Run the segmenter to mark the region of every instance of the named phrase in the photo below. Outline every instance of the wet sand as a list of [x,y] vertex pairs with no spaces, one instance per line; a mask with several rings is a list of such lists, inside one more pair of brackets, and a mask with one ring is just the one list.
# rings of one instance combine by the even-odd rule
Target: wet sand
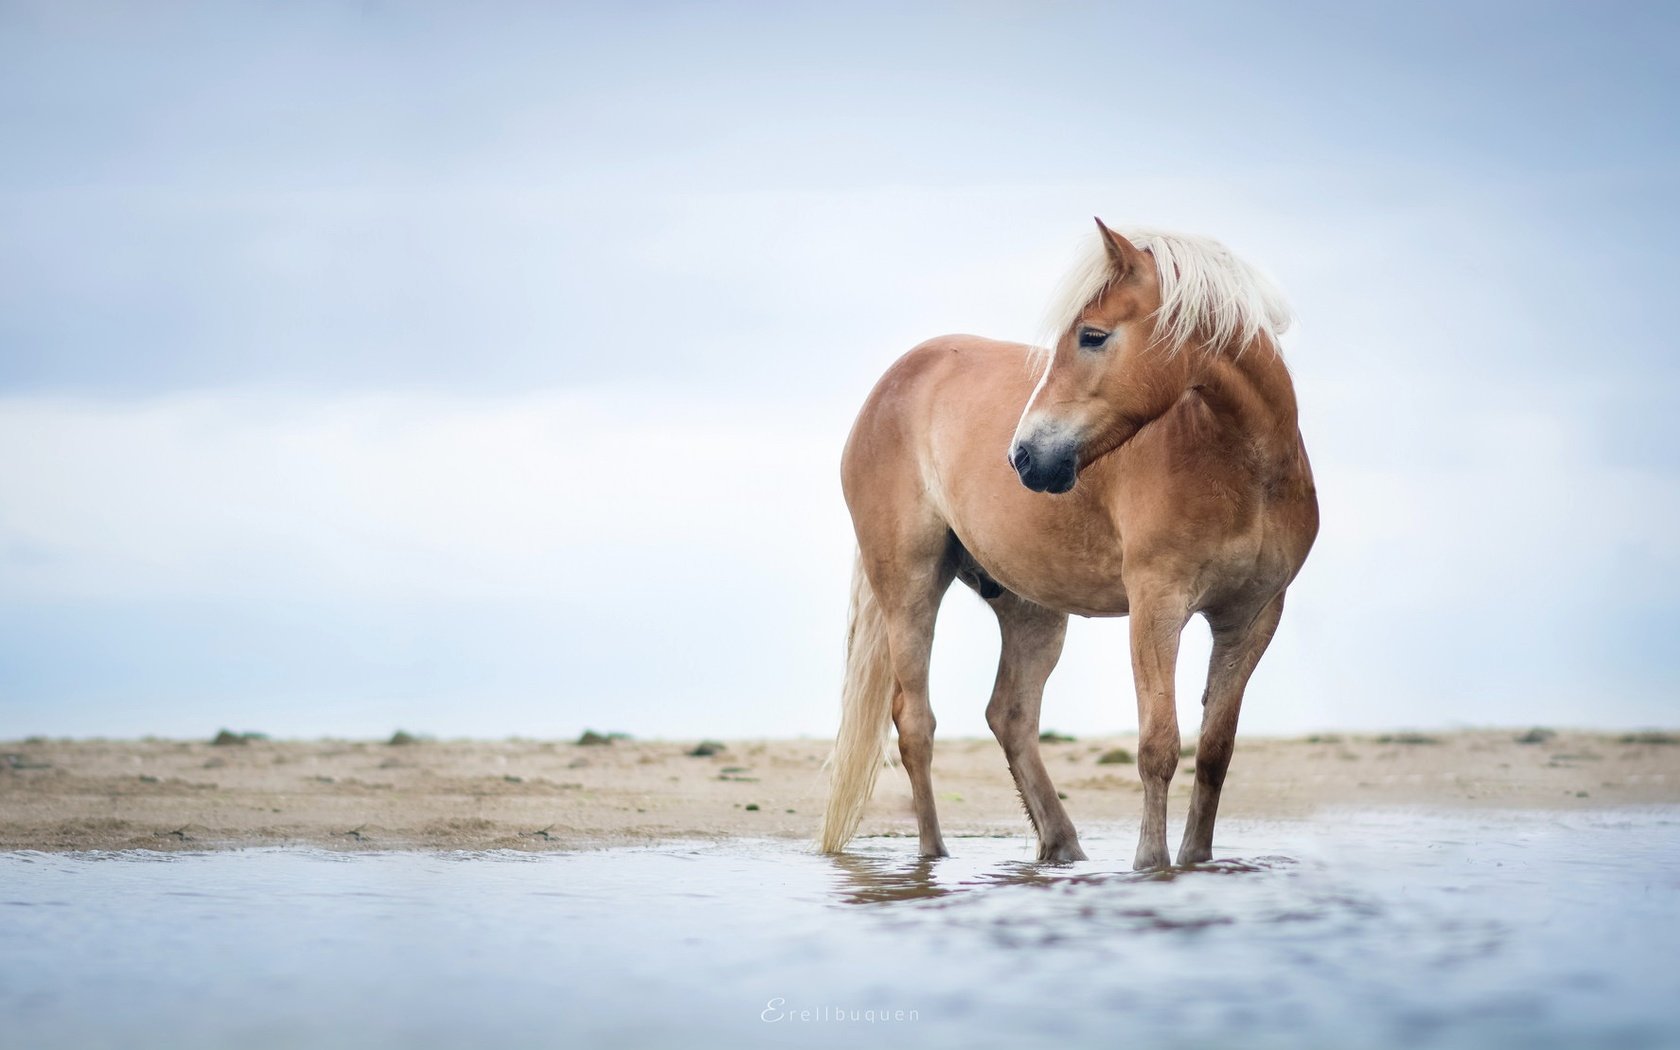
[[[338,849],[569,849],[738,837],[810,839],[819,825],[828,742],[815,740],[731,741],[713,755],[691,755],[697,741],[616,741],[594,745],[549,741],[248,741],[236,743],[32,739],[0,743],[0,850],[203,849],[295,844]],[[1296,818],[1339,807],[1512,808],[1562,810],[1680,803],[1680,735],[1563,732],[1530,743],[1515,729],[1241,740],[1224,792],[1222,814],[1250,818]],[[954,739],[938,743],[933,774],[947,837],[1029,835],[1002,753],[992,740]],[[1046,761],[1080,828],[1136,823],[1141,796],[1135,764],[1098,761],[1116,748],[1135,753],[1135,737],[1114,737],[1044,744]],[[885,770],[861,833],[867,836],[914,836],[905,776],[897,768]],[[1182,820],[1194,759],[1186,756],[1173,786],[1172,820]]]

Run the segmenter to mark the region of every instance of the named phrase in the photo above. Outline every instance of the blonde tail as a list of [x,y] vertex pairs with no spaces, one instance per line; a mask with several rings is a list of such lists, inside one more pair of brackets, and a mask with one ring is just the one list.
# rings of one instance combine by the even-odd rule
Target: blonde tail
[[892,722],[892,696],[894,684],[885,622],[858,556],[854,564],[843,691],[841,723],[834,748],[826,764],[830,772],[830,792],[820,839],[821,850],[827,854],[841,851],[857,831],[883,762]]

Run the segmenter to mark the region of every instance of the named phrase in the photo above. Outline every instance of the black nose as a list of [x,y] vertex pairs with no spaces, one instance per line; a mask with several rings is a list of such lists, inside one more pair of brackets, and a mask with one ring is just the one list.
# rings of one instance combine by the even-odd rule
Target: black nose
[[1077,448],[1071,444],[1043,449],[1037,454],[1025,443],[1017,443],[1011,448],[1008,459],[1024,486],[1036,492],[1064,493],[1073,487],[1077,476]]

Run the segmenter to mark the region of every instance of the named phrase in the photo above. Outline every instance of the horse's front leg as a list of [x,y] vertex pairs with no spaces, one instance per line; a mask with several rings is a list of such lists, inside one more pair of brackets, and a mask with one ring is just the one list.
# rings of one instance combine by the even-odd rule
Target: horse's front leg
[[1178,857],[1179,865],[1204,862],[1212,858],[1212,837],[1222,787],[1234,749],[1234,740],[1245,687],[1275,632],[1280,618],[1284,599],[1282,591],[1258,611],[1230,621],[1219,615],[1210,615],[1214,643],[1203,701],[1204,711],[1196,753],[1195,780],[1188,818]]
[[1180,738],[1177,720],[1174,677],[1181,632],[1188,618],[1187,602],[1173,591],[1131,587],[1127,589],[1134,595],[1130,612],[1131,654],[1137,695],[1139,722],[1138,767],[1144,790],[1143,816],[1133,868],[1143,870],[1167,867],[1171,863],[1166,840],[1167,793],[1179,760]]

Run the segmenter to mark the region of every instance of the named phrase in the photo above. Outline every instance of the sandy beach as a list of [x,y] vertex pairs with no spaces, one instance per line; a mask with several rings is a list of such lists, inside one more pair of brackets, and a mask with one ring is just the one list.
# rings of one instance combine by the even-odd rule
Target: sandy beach
[[[826,740],[731,740],[710,754],[694,754],[698,741],[414,741],[129,741],[33,739],[0,743],[0,850],[207,849],[295,844],[344,849],[567,849],[737,836],[803,839],[815,835],[823,800]],[[1680,736],[1669,734],[1538,733],[1483,731],[1241,740],[1227,784],[1222,813],[1252,817],[1298,817],[1338,806],[1574,809],[1680,803]],[[947,836],[1022,836],[1030,834],[998,746],[991,740],[955,739],[938,743],[934,774]],[[1136,739],[1117,737],[1045,743],[1046,760],[1079,826],[1136,822],[1141,792],[1130,756]],[[907,784],[897,768],[884,770],[862,834],[877,836],[914,835]],[[1173,785],[1173,819],[1181,819],[1194,759],[1187,756]]]

